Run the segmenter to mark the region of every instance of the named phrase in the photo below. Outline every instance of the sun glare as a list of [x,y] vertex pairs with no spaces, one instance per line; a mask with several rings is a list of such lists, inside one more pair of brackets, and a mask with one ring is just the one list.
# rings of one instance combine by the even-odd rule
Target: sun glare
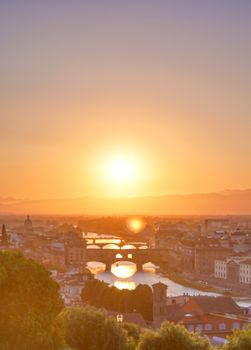
[[[101,154],[99,159],[96,159],[94,170],[97,183],[100,187],[99,193],[103,193],[106,197],[133,197],[138,196],[146,179],[145,175],[145,171],[143,165],[143,157],[137,154],[130,151],[126,152],[121,151],[115,152],[107,150]],[[93,178],[93,182],[95,181]]]
[[129,230],[135,233],[137,233],[143,230],[145,226],[145,224],[142,219],[136,218],[132,218],[127,220],[127,226]]
[[133,179],[134,173],[135,168],[131,161],[125,158],[115,158],[117,159],[112,159],[109,163],[107,169],[108,175],[112,180],[121,182],[125,182],[130,181]]

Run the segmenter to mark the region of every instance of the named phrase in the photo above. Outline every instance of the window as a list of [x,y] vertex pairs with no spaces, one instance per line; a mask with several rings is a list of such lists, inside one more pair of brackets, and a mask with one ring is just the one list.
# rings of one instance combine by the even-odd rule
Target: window
[[247,323],[243,323],[242,328],[243,330],[247,330],[249,326],[249,324]]
[[225,323],[220,323],[219,326],[220,331],[221,330],[225,330],[226,328],[226,327]]
[[231,328],[236,329],[240,329],[240,324],[238,322],[234,322],[233,325],[233,327]]
[[192,325],[188,325],[188,327],[187,327],[189,332],[194,332],[194,325],[190,324]]
[[205,330],[209,331],[212,330],[213,326],[212,328],[212,324],[209,324],[209,323],[205,325]]
[[197,326],[197,330],[198,332],[202,332],[203,328],[203,325],[202,324],[198,324]]

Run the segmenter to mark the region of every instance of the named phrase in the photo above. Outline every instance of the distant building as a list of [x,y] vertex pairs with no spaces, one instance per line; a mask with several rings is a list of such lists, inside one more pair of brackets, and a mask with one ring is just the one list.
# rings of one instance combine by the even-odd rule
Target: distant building
[[215,260],[219,260],[224,259],[229,256],[233,254],[233,252],[231,249],[218,246],[212,246],[200,245],[195,248],[195,271],[197,274],[204,275],[212,276],[214,275],[215,267]]
[[231,222],[230,218],[212,218],[210,219],[206,219],[205,221],[204,228],[204,232],[205,236],[212,233],[216,231],[222,231],[231,228]]
[[78,266],[82,265],[86,263],[86,243],[84,239],[75,237],[75,238],[67,240],[65,243],[65,259],[66,265],[73,265]]
[[32,232],[33,228],[33,226],[32,222],[29,215],[28,217],[27,215],[27,217],[24,223],[24,228],[26,232]]
[[1,238],[0,243],[1,246],[6,247],[9,245],[9,237],[6,231],[6,227],[4,223],[2,226]]
[[240,262],[239,277],[239,279],[240,283],[249,284],[251,284],[251,258],[247,259],[246,259]]
[[214,276],[215,278],[227,280],[229,282],[237,285],[238,284],[251,284],[251,258],[247,257],[231,257],[231,258],[219,260],[215,260],[215,267]]

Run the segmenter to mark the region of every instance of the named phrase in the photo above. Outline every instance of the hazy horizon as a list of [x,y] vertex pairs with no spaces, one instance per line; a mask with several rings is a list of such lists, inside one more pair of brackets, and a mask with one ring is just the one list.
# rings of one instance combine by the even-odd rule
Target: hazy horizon
[[56,199],[36,199],[38,200],[0,198],[0,213],[13,214],[20,214],[24,215],[28,214],[49,215],[251,215],[251,189],[245,190],[229,190],[216,193],[202,193],[183,195],[174,195],[135,197],[126,197],[120,198],[116,197],[104,198],[85,197]]

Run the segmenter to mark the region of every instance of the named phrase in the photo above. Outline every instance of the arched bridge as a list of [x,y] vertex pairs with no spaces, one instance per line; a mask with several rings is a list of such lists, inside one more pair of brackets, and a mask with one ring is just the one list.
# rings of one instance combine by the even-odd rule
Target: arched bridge
[[169,266],[175,267],[179,263],[178,258],[174,253],[169,250],[165,249],[86,249],[86,261],[89,262],[93,261],[98,262],[103,262],[106,266],[106,270],[110,271],[112,264],[119,261],[129,261],[134,262],[137,266],[138,271],[142,270],[143,264],[150,262],[156,265],[165,268]]
[[118,242],[114,242],[114,240],[111,240],[110,242],[107,240],[104,241],[106,242],[103,242],[104,240],[98,238],[96,239],[89,239],[86,245],[87,249],[118,249],[146,249],[148,248],[148,244],[145,242],[130,242],[122,241],[118,240]]

